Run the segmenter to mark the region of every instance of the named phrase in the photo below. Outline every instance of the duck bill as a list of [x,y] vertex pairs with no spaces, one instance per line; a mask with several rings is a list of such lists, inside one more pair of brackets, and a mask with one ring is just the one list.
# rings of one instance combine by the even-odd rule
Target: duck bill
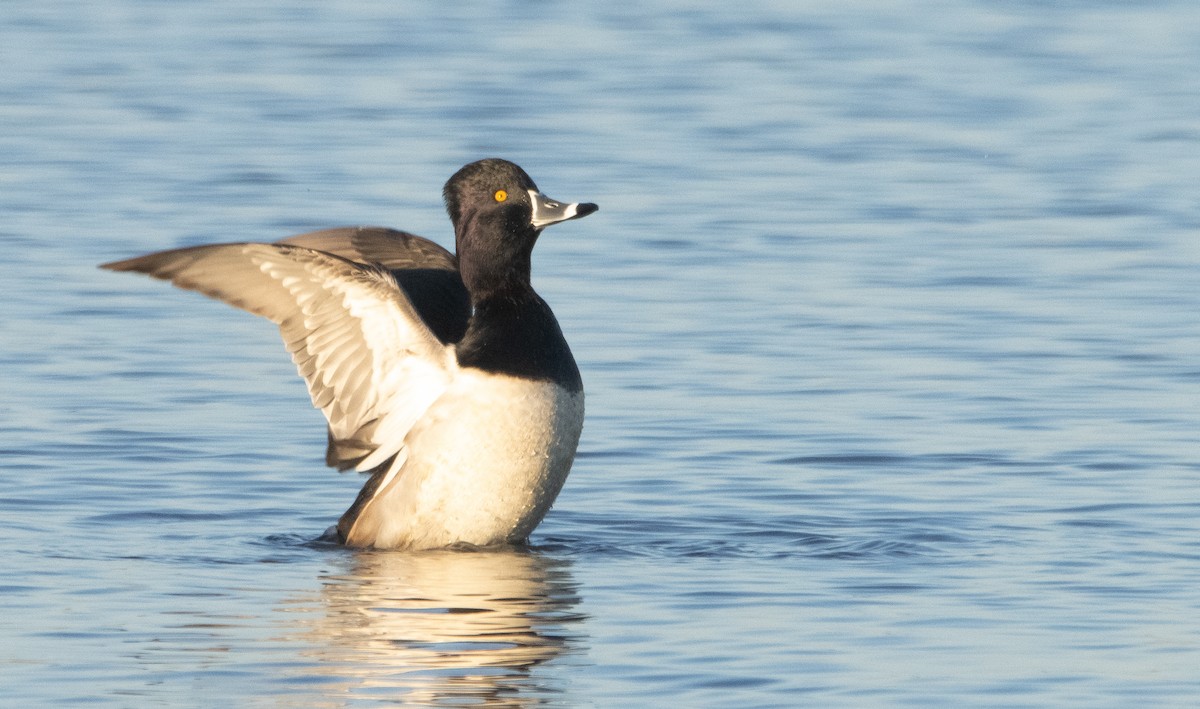
[[532,206],[532,215],[531,222],[534,228],[539,230],[556,223],[582,217],[597,211],[598,205],[591,203],[564,203],[554,200],[535,190],[528,190]]

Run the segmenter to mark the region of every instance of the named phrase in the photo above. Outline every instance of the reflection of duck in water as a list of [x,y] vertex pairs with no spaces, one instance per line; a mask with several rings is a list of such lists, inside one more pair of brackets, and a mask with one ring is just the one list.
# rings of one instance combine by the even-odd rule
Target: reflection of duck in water
[[545,686],[530,671],[537,665],[572,650],[580,617],[572,612],[578,601],[566,562],[515,549],[469,552],[440,551],[419,553],[363,552],[353,555],[349,570],[324,577],[319,596],[299,600],[287,609],[301,612],[298,638],[310,648],[303,652],[319,662],[305,672],[307,683],[327,684],[326,693],[345,698],[359,693],[419,705],[449,701],[479,703],[503,699],[505,706],[536,706],[556,689]]

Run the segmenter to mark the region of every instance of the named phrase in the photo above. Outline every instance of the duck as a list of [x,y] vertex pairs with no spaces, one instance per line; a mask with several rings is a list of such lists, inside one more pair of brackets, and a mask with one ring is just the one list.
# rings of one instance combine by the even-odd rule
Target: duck
[[442,197],[455,233],[455,254],[422,236],[383,227],[341,227],[302,234],[271,243],[245,242],[202,245],[162,251],[100,265],[111,271],[141,273],[208,296],[274,321],[315,406],[327,417],[326,464],[341,471],[355,470],[369,475],[353,503],[328,533],[348,547],[384,549],[478,548],[524,544],[554,503],[572,467],[584,422],[584,394],[581,373],[553,312],[531,285],[531,253],[544,228],[596,212],[596,203],[562,202],[546,197],[522,168],[506,159],[488,158],[464,165],[445,184]]

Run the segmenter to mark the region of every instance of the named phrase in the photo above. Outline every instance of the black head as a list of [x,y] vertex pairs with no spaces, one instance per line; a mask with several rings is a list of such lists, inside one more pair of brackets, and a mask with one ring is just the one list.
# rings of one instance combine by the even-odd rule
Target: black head
[[465,283],[474,296],[513,285],[528,287],[531,252],[541,230],[552,224],[584,216],[598,210],[597,205],[588,203],[560,203],[541,194],[533,180],[516,164],[502,159],[490,158],[468,164],[453,175],[443,188],[446,207],[455,228],[459,266]]

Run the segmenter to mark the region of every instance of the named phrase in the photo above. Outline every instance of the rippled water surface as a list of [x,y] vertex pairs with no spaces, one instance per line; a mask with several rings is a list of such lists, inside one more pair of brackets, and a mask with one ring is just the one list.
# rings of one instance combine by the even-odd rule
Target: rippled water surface
[[[0,12],[0,482],[0,524],[8,550],[0,591],[0,704],[126,706],[945,706],[1193,706],[1200,693],[1200,62],[1200,11],[1194,3],[752,2],[700,5],[666,2],[543,3],[17,2]],[[96,270],[97,263],[168,247],[231,240],[267,240],[338,224],[386,224],[451,243],[440,186],[460,164],[489,154],[515,159],[554,197],[599,202],[600,213],[547,232],[535,255],[535,285],[554,308],[583,369],[590,413],[572,478],[528,549],[412,554],[350,551],[313,540],[351,503],[361,480],[323,467],[324,429],[271,324],[151,280]]]

